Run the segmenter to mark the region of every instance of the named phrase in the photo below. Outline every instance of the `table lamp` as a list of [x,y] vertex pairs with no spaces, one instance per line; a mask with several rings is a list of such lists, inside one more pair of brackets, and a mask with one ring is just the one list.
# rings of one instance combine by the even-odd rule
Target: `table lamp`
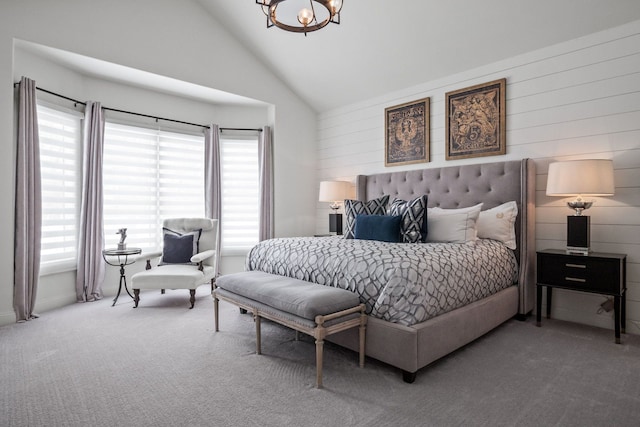
[[575,200],[567,202],[568,207],[575,210],[574,215],[567,217],[567,253],[587,255],[590,250],[590,216],[583,215],[583,211],[591,207],[594,201],[585,201],[582,196],[614,196],[614,184],[613,165],[611,160],[603,159],[588,159],[586,160],[578,160],[558,162],[550,164],[549,168],[546,194],[550,196],[576,196]]
[[339,235],[342,235],[342,214],[337,213],[341,203],[346,199],[350,197],[350,183],[345,181],[320,181],[319,201],[324,202],[331,202],[330,208],[334,211],[329,216],[329,231],[334,232]]

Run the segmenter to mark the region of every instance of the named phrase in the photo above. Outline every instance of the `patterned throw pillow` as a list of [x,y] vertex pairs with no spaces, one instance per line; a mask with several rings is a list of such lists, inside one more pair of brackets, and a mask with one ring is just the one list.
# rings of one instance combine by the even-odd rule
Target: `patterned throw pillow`
[[398,215],[402,216],[401,229],[402,241],[405,243],[418,243],[426,241],[427,233],[427,196],[425,195],[409,201],[405,201],[400,199],[394,199],[390,207],[390,215]]
[[344,239],[355,239],[355,229],[356,217],[358,214],[373,215],[386,215],[386,206],[390,197],[386,194],[385,196],[365,202],[347,199],[344,204],[346,219],[346,225],[344,233]]

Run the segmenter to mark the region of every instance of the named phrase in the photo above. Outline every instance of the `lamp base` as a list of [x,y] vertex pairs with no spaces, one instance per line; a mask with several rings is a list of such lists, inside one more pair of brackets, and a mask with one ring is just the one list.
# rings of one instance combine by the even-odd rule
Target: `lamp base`
[[590,251],[590,217],[585,215],[575,216],[567,216],[567,253],[587,255]]
[[342,214],[334,213],[336,214],[329,214],[329,231],[332,232],[336,232],[337,235],[342,235],[343,233],[342,222]]

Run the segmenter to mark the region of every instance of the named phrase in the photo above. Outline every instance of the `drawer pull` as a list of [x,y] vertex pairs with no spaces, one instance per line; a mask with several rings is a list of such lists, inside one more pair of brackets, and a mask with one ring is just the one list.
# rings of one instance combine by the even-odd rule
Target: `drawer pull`
[[569,277],[565,277],[565,280],[569,281],[585,283],[586,281],[586,279],[577,278]]
[[586,269],[586,265],[574,264],[568,263],[567,262],[566,267],[579,268]]

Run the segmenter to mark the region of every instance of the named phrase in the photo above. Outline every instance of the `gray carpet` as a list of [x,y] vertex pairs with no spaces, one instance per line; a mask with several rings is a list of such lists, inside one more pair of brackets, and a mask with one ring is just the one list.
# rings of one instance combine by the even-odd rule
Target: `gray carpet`
[[263,328],[263,356],[255,355],[254,325],[249,315],[240,315],[237,308],[221,302],[221,332],[213,333],[213,304],[207,286],[199,287],[195,309],[188,310],[188,291],[142,292],[140,306],[137,310],[125,294],[113,308],[109,299],[93,303],[78,304],[42,314],[41,319],[0,328],[0,426],[544,426],[640,426],[640,336],[624,335],[622,345],[615,345],[612,331],[546,319],[538,329],[532,318],[525,322],[512,320],[484,337],[419,372],[415,384],[404,384],[398,370],[368,358],[364,370],[357,367],[357,354],[330,344],[325,347],[324,389],[315,390],[315,349],[311,337],[295,342],[293,332],[265,320]]

